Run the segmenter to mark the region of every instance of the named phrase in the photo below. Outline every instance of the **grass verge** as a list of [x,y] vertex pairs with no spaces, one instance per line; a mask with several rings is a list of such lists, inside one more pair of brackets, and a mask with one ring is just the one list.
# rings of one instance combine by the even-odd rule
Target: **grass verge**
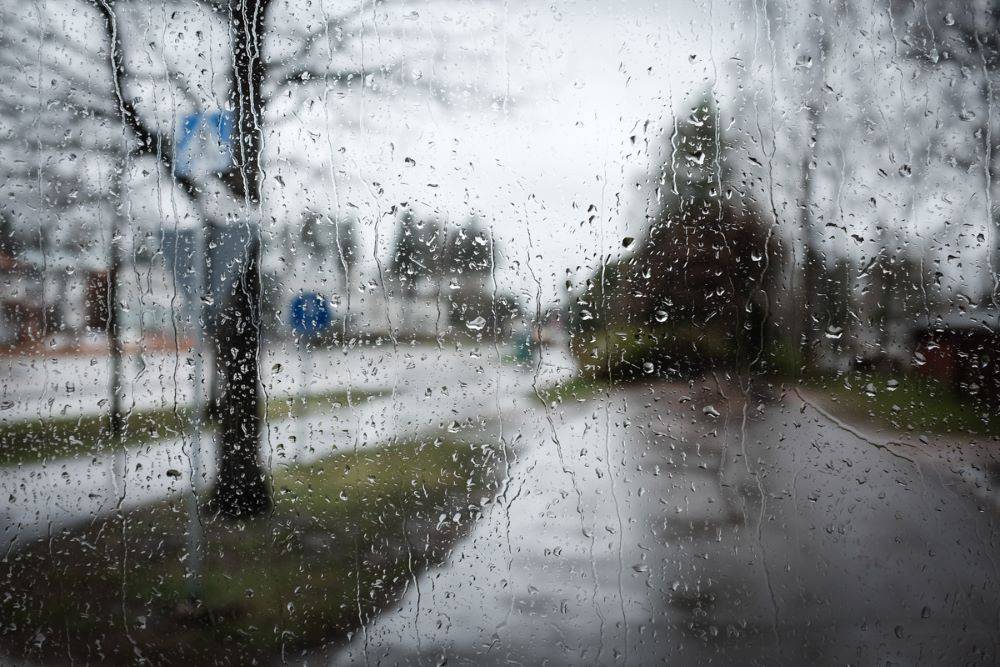
[[576,375],[572,377],[547,386],[538,388],[535,398],[544,405],[558,404],[569,400],[573,400],[582,402],[593,398],[613,385],[606,379],[599,377],[589,377],[582,375]]
[[[0,422],[0,465],[11,465],[100,453],[113,448],[108,431],[109,422],[107,414],[49,419],[23,420]],[[176,410],[169,408],[131,411],[125,415],[124,442],[126,446],[167,438],[179,437],[190,426],[193,415],[189,408],[181,407]],[[347,392],[339,390],[309,394],[304,401],[300,396],[285,397],[269,400],[267,409],[268,419],[281,419],[347,406]],[[351,404],[387,394],[387,390],[372,390],[354,389],[351,393]]]
[[339,454],[309,465],[288,467],[274,477],[274,513],[256,520],[235,523],[204,518],[205,543],[201,595],[193,604],[186,595],[188,554],[184,545],[187,518],[180,500],[155,504],[26,545],[0,559],[4,595],[0,597],[0,642],[8,655],[37,662],[74,660],[82,664],[243,664],[267,663],[344,637],[399,598],[423,568],[442,561],[457,538],[478,518],[484,499],[492,495],[500,452],[466,442],[438,439],[394,444],[363,452]]
[[807,386],[819,392],[831,408],[853,418],[867,419],[894,430],[933,434],[957,433],[992,436],[1000,436],[1000,417],[970,397],[959,396],[948,386],[932,378],[913,375],[891,375],[855,372],[844,376],[812,379]]

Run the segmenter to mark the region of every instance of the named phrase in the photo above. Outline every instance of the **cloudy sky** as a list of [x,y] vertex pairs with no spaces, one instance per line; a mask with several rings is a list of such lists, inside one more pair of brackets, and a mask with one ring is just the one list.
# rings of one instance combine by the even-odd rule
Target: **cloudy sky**
[[[954,253],[962,243],[980,251],[990,234],[977,193],[982,183],[947,167],[947,143],[937,164],[928,153],[923,170],[937,180],[919,179],[920,123],[970,135],[972,125],[947,116],[951,112],[895,53],[885,16],[861,2],[859,23],[833,33],[834,67],[820,77],[813,32],[824,20],[792,2],[767,23],[743,0],[579,1],[570,2],[422,0],[381,4],[279,0],[273,7],[268,43],[273,96],[267,117],[263,217],[266,224],[298,224],[307,208],[358,218],[364,245],[384,258],[393,234],[390,208],[407,201],[421,214],[458,224],[473,212],[485,220],[504,252],[501,285],[534,299],[540,290],[543,301],[559,298],[566,277],[578,282],[621,246],[621,236],[640,233],[649,189],[642,183],[674,118],[687,116],[690,98],[713,85],[727,118],[738,116],[743,127],[766,126],[753,140],[758,156],[781,145],[761,173],[774,172],[768,184],[786,232],[794,234],[804,141],[801,135],[803,108],[812,103],[828,107],[814,180],[817,211],[828,247],[856,254],[863,265],[877,248],[874,225],[884,223]],[[212,112],[227,107],[228,34],[225,20],[201,4],[164,2],[121,4],[118,15],[132,74],[127,91],[148,119],[170,133],[193,111]],[[49,32],[66,34],[97,58],[78,57],[54,41],[36,49],[56,49],[56,61],[79,72],[105,104],[113,102],[96,14],[90,4],[43,2],[17,11],[29,26],[49,12]],[[128,181],[131,223],[148,228],[195,225],[200,217],[154,165],[134,163]],[[342,13],[356,14],[338,30],[320,31],[309,52],[301,54],[302,36]],[[71,168],[90,171],[94,181],[108,182],[109,165],[91,154]],[[362,68],[377,73],[345,84],[324,74]],[[27,57],[9,76],[29,79],[41,70]],[[959,215],[967,230],[953,224],[969,241],[948,235],[948,223]],[[92,134],[92,126],[74,121],[66,136]],[[220,218],[235,204],[220,197],[213,217]],[[798,86],[811,78],[821,95],[806,96]],[[776,95],[784,106],[764,111],[757,104]],[[31,102],[44,109],[51,91]],[[771,31],[776,24],[786,27],[784,37]],[[276,90],[273,81],[293,80]]]
[[[478,39],[446,39],[437,68],[448,70],[440,78],[473,84],[468,98],[444,107],[421,83],[435,76],[432,65],[418,61],[401,66],[411,85],[387,97],[364,91],[328,105],[318,132],[305,111],[277,139],[291,164],[284,166],[276,155],[273,170],[285,185],[272,184],[271,208],[294,214],[308,200],[357,213],[366,231],[366,246],[376,242],[375,220],[383,244],[393,235],[383,214],[393,203],[407,201],[426,214],[458,221],[475,211],[490,225],[507,258],[501,274],[509,287],[535,294],[534,270],[546,300],[558,297],[567,269],[582,276],[598,264],[599,248],[613,252],[647,194],[635,188],[649,164],[648,149],[658,145],[660,133],[675,109],[683,111],[688,95],[717,80],[721,89],[731,85],[733,56],[744,38],[735,32],[732,9],[686,2],[643,3],[586,1],[563,3],[499,3],[460,8],[450,15]],[[370,59],[399,48],[372,23],[365,27]],[[441,16],[428,12],[417,19],[442,26]],[[307,178],[298,164],[324,165]],[[597,206],[598,218],[587,223],[589,206]],[[333,153],[332,174],[326,159]]]

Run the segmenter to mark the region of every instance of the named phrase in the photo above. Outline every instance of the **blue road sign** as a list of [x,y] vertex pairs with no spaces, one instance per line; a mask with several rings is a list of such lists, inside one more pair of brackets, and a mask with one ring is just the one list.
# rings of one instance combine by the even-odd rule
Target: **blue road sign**
[[222,171],[230,165],[232,157],[231,144],[233,129],[233,117],[229,111],[215,111],[210,113],[196,112],[187,115],[182,118],[178,135],[176,139],[174,170],[177,174],[188,176],[196,169],[211,171]]
[[305,292],[293,298],[290,307],[290,323],[294,333],[309,335],[320,333],[331,325],[333,318],[332,310],[329,303],[322,295],[312,292]]

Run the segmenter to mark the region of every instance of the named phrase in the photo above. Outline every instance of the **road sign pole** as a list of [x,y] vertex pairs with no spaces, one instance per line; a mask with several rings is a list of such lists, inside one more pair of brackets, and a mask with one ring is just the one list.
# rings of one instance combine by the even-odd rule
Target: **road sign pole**
[[310,348],[307,335],[303,333],[299,338],[300,362],[300,399],[301,403],[296,420],[297,429],[297,451],[305,445],[307,434],[307,413],[310,381],[310,375],[312,371],[312,361]]
[[332,315],[329,303],[322,295],[312,292],[303,292],[292,300],[290,307],[290,324],[294,333],[298,338],[300,377],[299,385],[301,405],[296,418],[296,440],[299,446],[306,441],[307,431],[306,415],[308,404],[310,377],[312,370],[312,359],[309,338],[327,329],[332,323]]
[[[203,300],[207,292],[205,226],[208,222],[208,216],[204,210],[199,210],[200,218],[194,226],[192,256],[193,265],[192,324],[192,358],[193,392],[191,404],[192,418],[190,433],[190,491],[187,495],[188,527],[186,539],[191,576],[188,581],[188,594],[191,599],[197,599],[201,592],[202,565],[201,561],[203,537],[199,505],[199,479],[203,478],[202,439],[206,415],[204,355],[207,349],[205,343],[206,309]],[[180,131],[175,143],[174,168],[178,175],[204,177],[208,173],[225,170],[232,163],[232,113],[227,111],[204,112],[194,111],[182,117]],[[206,141],[210,154],[205,156]],[[202,131],[210,136],[204,138]]]
[[206,416],[204,393],[204,342],[205,312],[202,304],[205,291],[205,237],[203,224],[195,224],[193,239],[193,277],[194,281],[193,298],[193,336],[192,347],[193,367],[192,426],[190,434],[190,492],[187,497],[188,522],[187,547],[191,575],[187,586],[189,598],[196,601],[201,595],[201,563],[202,529],[198,503],[198,479],[203,473],[202,456],[202,443],[203,421]]

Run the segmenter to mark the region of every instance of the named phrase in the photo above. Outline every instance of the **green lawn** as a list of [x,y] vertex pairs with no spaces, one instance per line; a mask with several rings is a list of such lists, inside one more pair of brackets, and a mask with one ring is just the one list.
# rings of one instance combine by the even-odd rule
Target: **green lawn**
[[979,404],[970,397],[959,396],[948,386],[930,378],[913,375],[889,375],[856,372],[837,378],[812,379],[808,385],[824,394],[834,410],[839,410],[854,418],[867,418],[894,430],[936,434],[959,433],[986,435],[1000,435],[1000,416]]
[[[930,378],[914,375],[889,376],[880,374],[856,372],[841,376],[813,377],[806,381],[806,385],[824,396],[824,400],[833,411],[843,413],[846,417],[869,420],[894,430],[941,434],[956,433],[992,436],[1000,436],[1000,415],[968,397],[959,396],[948,386]],[[538,388],[538,398],[547,405],[569,401],[585,401],[593,398],[610,387],[607,381],[578,375],[558,383]]]
[[435,439],[389,444],[377,449],[335,455],[317,463],[287,468],[274,477],[275,507],[270,517],[235,523],[205,518],[206,544],[201,598],[193,605],[185,594],[188,558],[183,541],[187,517],[181,500],[160,503],[22,546],[0,561],[0,637],[5,653],[31,661],[64,660],[70,655],[81,664],[135,664],[139,655],[154,664],[271,664],[279,655],[292,659],[297,651],[345,637],[365,620],[393,603],[427,565],[441,562],[454,542],[480,516],[482,501],[495,494],[497,464],[504,453],[466,441]]
[[567,401],[585,401],[591,399],[613,386],[605,379],[576,375],[565,380],[538,388],[535,398],[545,405],[558,404]]
[[[35,462],[84,455],[92,455],[114,448],[108,435],[109,417],[105,414],[37,420],[0,421],[0,466]],[[182,406],[176,410],[169,408],[149,410],[135,410],[127,414],[125,420],[124,439],[126,446],[178,436],[191,425],[192,411]],[[279,419],[347,406],[347,392],[339,390],[308,395],[305,400],[297,396],[269,400],[267,412],[269,419]],[[355,389],[349,394],[352,405],[386,394],[386,390],[367,390]]]

